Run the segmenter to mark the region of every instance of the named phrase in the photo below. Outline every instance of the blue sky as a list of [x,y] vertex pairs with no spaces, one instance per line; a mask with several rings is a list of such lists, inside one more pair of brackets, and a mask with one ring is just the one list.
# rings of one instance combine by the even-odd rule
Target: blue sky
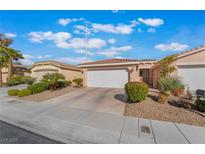
[[[167,55],[181,52],[205,44],[205,11],[0,11],[0,33],[3,33],[9,37],[13,38],[14,42],[11,47],[21,51],[25,57],[25,59],[20,61],[26,65],[30,65],[35,61],[55,60],[67,63],[73,64],[104,59],[119,58],[144,59],[159,59]],[[85,25],[87,24],[88,40],[85,44]],[[87,51],[85,54],[85,49],[87,46]]]

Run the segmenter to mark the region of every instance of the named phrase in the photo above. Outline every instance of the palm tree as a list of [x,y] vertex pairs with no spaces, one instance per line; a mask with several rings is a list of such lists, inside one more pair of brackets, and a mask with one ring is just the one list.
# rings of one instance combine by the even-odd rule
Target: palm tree
[[23,59],[23,55],[20,53],[21,52],[14,49],[8,47],[10,46],[8,45],[12,44],[13,40],[9,38],[7,38],[2,34],[0,34],[0,53],[4,53],[3,56],[8,56],[8,75],[7,80],[10,80],[12,76],[12,72],[13,58],[14,60]]
[[45,73],[47,74],[43,75],[43,77],[42,81],[45,82],[46,82],[50,85],[51,91],[56,90],[57,85],[58,81],[64,80],[65,78],[66,77],[62,74],[58,73]]

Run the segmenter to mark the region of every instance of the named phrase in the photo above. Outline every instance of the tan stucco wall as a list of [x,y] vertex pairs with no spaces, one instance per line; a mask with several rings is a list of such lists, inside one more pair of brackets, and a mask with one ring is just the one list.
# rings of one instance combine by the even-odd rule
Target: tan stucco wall
[[8,72],[8,68],[3,68],[2,71],[2,82],[5,83],[7,82]]
[[75,78],[82,78],[82,74],[81,71],[72,70],[66,69],[60,69],[60,73],[62,73],[66,78],[66,80],[71,80],[71,81]]
[[34,66],[31,70],[31,76],[37,78],[37,80],[41,80],[43,75],[47,73],[52,73],[57,72],[63,74],[65,76],[66,80],[73,80],[76,76],[76,78],[78,77],[82,77],[82,75],[81,71],[74,70],[65,68],[60,68],[51,64],[47,64],[43,65],[38,65]]
[[38,65],[34,66],[31,70],[31,76],[37,79],[37,80],[41,80],[43,75],[47,73],[59,72],[61,70],[55,66],[47,64],[48,65]]
[[153,88],[157,88],[157,83],[160,77],[160,69],[158,65],[156,68],[155,66],[155,68],[151,70],[152,82],[152,84]]
[[139,69],[149,69],[157,62],[148,62],[144,63],[140,63],[139,65]]
[[24,76],[30,76],[32,74],[29,72],[24,72]]
[[[177,63],[196,63],[205,62],[205,50],[202,51],[197,53],[186,55],[188,56],[181,57],[177,59],[176,60],[173,64],[176,68],[176,71],[175,71],[170,75],[174,76],[178,76],[178,68]],[[159,66],[155,67],[155,68],[151,70],[152,74],[152,76],[153,88],[157,88],[157,83],[159,79],[160,75],[159,68]]]
[[[3,68],[2,71],[2,77],[3,83],[6,83],[7,82],[8,72],[8,68]],[[30,76],[30,74],[27,70],[27,72],[23,72],[23,75],[26,76]],[[14,73],[16,72],[12,72]],[[16,74],[14,74],[14,75],[15,75]]]
[[176,63],[177,62],[205,62],[205,48],[203,51],[190,55],[177,59]]

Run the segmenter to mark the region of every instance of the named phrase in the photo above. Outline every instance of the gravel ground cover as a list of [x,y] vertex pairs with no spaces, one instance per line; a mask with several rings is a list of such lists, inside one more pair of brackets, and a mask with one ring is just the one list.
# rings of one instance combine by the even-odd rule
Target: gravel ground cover
[[34,94],[27,96],[19,98],[17,99],[31,101],[36,102],[40,102],[44,101],[60,96],[73,91],[76,90],[80,89],[75,87],[69,86],[68,87],[60,89],[55,90],[57,91],[52,91],[48,90],[41,93],[35,94]]
[[201,113],[195,110],[190,107],[185,108],[179,105],[179,99],[172,97],[171,99],[168,103],[164,104],[159,104],[156,100],[157,93],[155,92],[151,92],[145,101],[144,101],[140,103],[127,103],[125,109],[124,115],[128,116],[132,116],[136,117],[143,118],[158,120],[171,122],[188,124],[192,125],[205,126],[205,113]]

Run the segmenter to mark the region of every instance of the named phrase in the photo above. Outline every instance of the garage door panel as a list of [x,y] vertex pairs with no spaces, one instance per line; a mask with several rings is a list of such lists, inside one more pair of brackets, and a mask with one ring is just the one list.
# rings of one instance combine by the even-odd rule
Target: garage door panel
[[195,66],[193,67],[189,66],[185,66],[187,67],[180,67],[179,70],[179,75],[182,79],[186,86],[187,88],[188,86],[190,90],[203,89],[205,89],[205,66],[201,67],[203,66],[197,66],[199,67]]
[[128,81],[128,72],[124,69],[120,70],[96,70],[88,71],[87,74],[87,86],[90,87],[101,87],[118,88],[123,88],[125,83],[129,82]]

